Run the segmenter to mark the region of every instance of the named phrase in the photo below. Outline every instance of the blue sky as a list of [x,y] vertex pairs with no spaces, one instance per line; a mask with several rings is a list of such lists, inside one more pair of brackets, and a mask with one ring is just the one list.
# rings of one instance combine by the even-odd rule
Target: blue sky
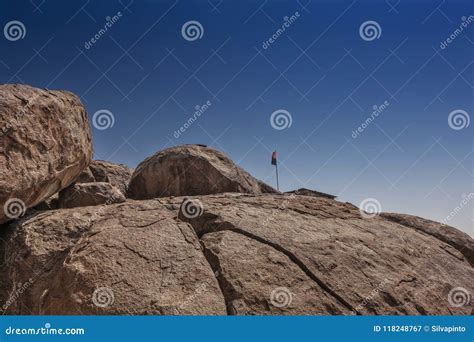
[[[25,36],[19,40],[0,39],[0,75],[2,83],[26,83],[39,87],[70,90],[80,96],[92,119],[96,111],[107,110],[113,115],[114,125],[104,130],[93,126],[95,157],[135,166],[146,157],[165,147],[188,143],[208,144],[223,151],[256,177],[275,185],[274,169],[270,164],[271,150],[278,150],[281,190],[305,187],[338,195],[340,199],[359,205],[366,198],[375,198],[383,211],[403,212],[442,221],[459,206],[449,223],[473,235],[474,200],[468,200],[474,191],[473,174],[473,123],[461,129],[452,129],[448,121],[449,114],[470,120],[474,111],[473,98],[474,72],[474,26],[472,1],[282,1],[174,1],[128,0],[92,1],[20,0],[0,2],[0,16],[2,28],[12,21],[20,21],[25,27]],[[291,126],[280,130],[271,127],[271,114],[280,109],[291,115]],[[197,21],[202,28],[200,39],[183,39],[182,26],[189,21]],[[175,133],[193,115],[196,106],[203,106],[208,100],[211,104],[177,139]],[[369,21],[376,22],[376,36],[360,34],[360,26]],[[352,133],[369,118],[370,123],[354,138]],[[99,32],[114,14],[116,19],[105,32]],[[384,105],[384,109],[374,117],[372,107]],[[276,39],[264,49],[263,45],[275,34]],[[451,35],[455,38],[441,48],[441,44]],[[291,23],[277,34],[284,24],[286,16]],[[100,38],[85,48],[96,34]]]

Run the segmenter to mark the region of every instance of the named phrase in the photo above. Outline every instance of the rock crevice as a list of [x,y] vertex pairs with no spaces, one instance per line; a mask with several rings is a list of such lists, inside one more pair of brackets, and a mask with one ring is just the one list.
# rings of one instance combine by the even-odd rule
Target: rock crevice
[[235,290],[233,289],[232,284],[229,283],[223,275],[221,266],[219,260],[219,258],[210,251],[201,240],[201,245],[203,249],[203,253],[210,266],[213,271],[224,299],[225,301],[227,315],[236,315],[235,309],[233,306],[233,302],[238,296]]
[[[243,235],[249,238],[271,247],[277,251],[285,255],[296,265],[300,268],[302,272],[315,282],[322,289],[334,298],[346,308],[352,312],[359,313],[350,303],[332,289],[319,277],[310,270],[295,254],[278,244],[239,228],[229,222],[219,221],[219,218],[214,215],[208,215],[204,214],[202,220],[197,221],[203,223],[198,227],[194,226],[200,224],[193,220],[188,220],[189,223],[195,228],[200,239],[202,239],[206,234],[216,232],[229,231]],[[212,260],[212,263],[210,260],[211,268],[214,264],[213,270],[218,272],[220,267],[216,267],[219,263],[218,259],[209,252],[209,250],[205,250],[205,254],[207,258]],[[227,301],[231,301],[233,297],[231,287],[227,285],[225,285],[223,290],[224,296],[231,294]],[[220,281],[221,284],[224,281]]]

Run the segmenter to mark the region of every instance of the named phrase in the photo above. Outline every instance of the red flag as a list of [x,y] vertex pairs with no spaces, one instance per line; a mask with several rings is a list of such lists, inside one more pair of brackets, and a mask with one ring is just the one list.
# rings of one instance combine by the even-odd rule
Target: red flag
[[276,151],[273,151],[272,155],[271,164],[273,165],[277,165],[277,155]]

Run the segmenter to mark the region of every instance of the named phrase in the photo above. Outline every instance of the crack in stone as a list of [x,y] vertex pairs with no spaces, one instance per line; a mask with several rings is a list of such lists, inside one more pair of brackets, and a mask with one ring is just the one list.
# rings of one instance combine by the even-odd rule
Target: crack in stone
[[[334,298],[346,308],[352,312],[354,312],[360,316],[360,312],[341,296],[333,290],[309,269],[297,256],[280,245],[270,241],[268,241],[261,237],[253,234],[242,229],[235,227],[232,223],[227,221],[219,222],[216,220],[220,217],[212,213],[209,219],[205,220],[200,228],[194,225],[198,225],[197,220],[187,220],[196,231],[197,235],[201,239],[205,234],[214,232],[225,231],[231,231],[240,234],[269,246],[278,251],[284,254],[294,263],[312,280],[322,289]],[[225,293],[223,290],[224,298],[226,298]]]
[[417,280],[417,278],[413,276],[414,277],[412,277],[408,279],[402,279],[397,283],[395,287],[397,287],[401,285],[403,283],[409,283],[416,282]]
[[150,262],[155,261],[142,254],[126,244],[127,243],[123,242],[123,246],[127,249],[131,251],[133,253],[144,259],[148,262]]
[[229,296],[228,293],[235,293],[235,291],[230,283],[223,277],[220,262],[217,256],[213,254],[210,250],[206,248],[205,244],[201,240],[201,245],[203,248],[203,253],[217,281],[225,303],[227,315],[236,315],[236,311],[233,306],[233,301],[237,297],[234,295]]

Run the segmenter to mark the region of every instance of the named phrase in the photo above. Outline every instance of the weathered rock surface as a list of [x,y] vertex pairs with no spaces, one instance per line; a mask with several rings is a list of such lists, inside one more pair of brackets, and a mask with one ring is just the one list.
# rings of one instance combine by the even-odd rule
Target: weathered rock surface
[[128,197],[135,199],[145,199],[170,196],[202,195],[229,192],[251,193],[256,194],[277,192],[276,190],[252,177],[249,173],[233,163],[229,158],[220,151],[201,145],[184,145],[166,149],[155,154],[138,165],[133,174],[128,189]]
[[[474,292],[474,270],[466,258],[459,250],[442,240],[421,230],[409,228],[379,216],[371,219],[364,218],[354,206],[328,199],[304,196],[272,195],[259,196],[225,194],[199,197],[202,215],[181,211],[178,217],[191,223],[204,244],[210,263],[219,274],[221,286],[227,301],[228,311],[240,314],[281,312],[285,313],[356,312],[360,314],[436,314],[469,314],[473,312],[473,304],[470,300],[458,308],[450,303],[450,291],[456,288],[464,288],[471,296]],[[292,304],[278,310],[269,305],[269,290],[283,287],[292,294]],[[469,245],[473,242],[469,236],[462,234],[460,245]],[[175,198],[167,201],[175,207],[181,199]],[[325,293],[331,300],[322,298]],[[291,262],[294,268],[288,272]],[[280,261],[274,255],[280,255]]]
[[42,202],[33,208],[34,210],[38,211],[42,211],[58,209],[59,207],[59,203],[58,199],[59,197],[59,193],[57,193],[55,194],[43,202]]
[[84,170],[81,174],[76,182],[81,183],[106,182],[111,184],[117,188],[125,195],[127,191],[127,188],[131,178],[133,170],[127,166],[123,164],[117,164],[105,161],[99,160],[95,160],[90,163],[89,167]]
[[205,247],[205,253],[212,266],[217,272],[218,279],[226,296],[229,313],[235,315],[263,315],[274,314],[307,315],[350,314],[349,310],[343,307],[338,301],[319,286],[286,255],[269,245],[247,236],[230,231],[222,231],[204,235],[202,240]]
[[460,231],[453,227],[419,217],[410,215],[394,213],[382,213],[381,216],[389,220],[408,227],[415,229],[428,235],[431,235],[453,247],[461,253],[463,254],[470,264],[474,267],[474,240],[470,238],[467,234]]
[[[195,197],[170,197],[102,206],[55,210],[41,213],[10,224],[4,245],[6,262],[0,280],[0,298],[8,298],[6,312],[10,314],[250,314],[287,314],[468,315],[474,313],[471,297],[474,292],[474,268],[459,248],[425,231],[430,223],[420,219],[410,227],[379,215],[370,219],[362,216],[355,206],[324,198],[275,194],[256,195],[227,193]],[[456,237],[458,246],[471,246],[472,239],[449,228]]]
[[76,183],[91,183],[95,182],[95,179],[90,168],[88,166],[87,168],[83,170],[83,171],[78,177],[76,180]]
[[91,132],[86,112],[78,97],[71,93],[63,91],[53,91],[35,88],[25,85],[0,85],[0,208],[6,210],[0,210],[0,223],[8,220],[24,210],[23,206],[29,208],[41,203],[55,193],[71,184],[90,162],[92,157]]
[[302,188],[295,190],[286,192],[284,193],[291,194],[308,196],[320,197],[332,199],[335,199],[337,196],[321,192],[304,188]]
[[142,201],[102,206],[48,211],[12,224],[5,244],[7,256],[17,255],[8,259],[1,278],[5,280],[8,300],[3,308],[7,314],[170,314],[217,314],[222,315],[226,314],[225,302],[213,272],[201,251],[201,247],[194,231],[187,223],[177,221],[175,214],[157,201]]
[[111,204],[124,202],[126,199],[122,192],[117,188],[109,183],[101,182],[94,183],[76,183],[68,187],[60,192],[58,202],[60,208],[69,208],[100,205],[103,204]]

